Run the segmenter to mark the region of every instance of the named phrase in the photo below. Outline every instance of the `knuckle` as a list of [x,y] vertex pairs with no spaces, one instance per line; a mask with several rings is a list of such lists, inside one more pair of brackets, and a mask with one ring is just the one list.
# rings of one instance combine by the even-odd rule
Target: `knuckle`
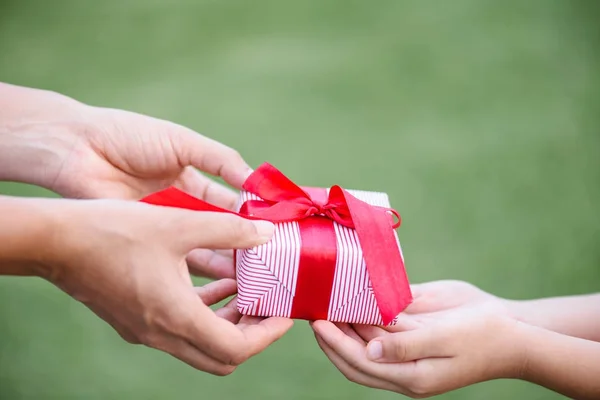
[[223,377],[230,375],[236,370],[236,367],[232,365],[224,365],[226,366],[219,367],[212,371],[211,372],[213,375]]
[[154,348],[159,350],[163,350],[164,346],[163,345],[162,337],[156,333],[151,331],[146,331],[138,336],[139,343],[149,347]]
[[407,358],[408,351],[407,346],[406,344],[398,341],[397,341],[392,345],[394,345],[393,352],[393,356],[395,357],[396,361],[400,361],[401,362],[406,360]]
[[358,379],[356,375],[350,372],[350,371],[343,368],[338,368],[339,372],[349,381],[358,384],[360,384],[360,379]]
[[361,385],[363,384],[362,380],[358,377],[352,374],[346,373],[342,374],[345,376],[347,380],[353,383]]
[[434,383],[431,378],[425,375],[415,375],[408,389],[411,393],[411,397],[416,398],[424,398],[432,396],[434,393]]
[[255,238],[257,235],[257,231],[255,225],[251,221],[238,217],[232,216],[229,220],[229,227],[232,238],[238,240],[245,240]]
[[242,364],[249,359],[249,355],[243,352],[237,352],[229,357],[229,365],[234,366],[238,366]]
[[218,349],[213,347],[211,352],[213,357],[220,363],[228,367],[234,367],[238,366],[244,362],[247,358],[246,354],[237,345],[231,345],[226,348],[222,348]]
[[231,160],[238,161],[236,162],[243,161],[243,159],[240,152],[230,147],[227,147],[226,150],[226,157]]
[[119,336],[126,342],[129,344],[135,345],[139,345],[142,344],[142,343],[139,338],[133,335],[128,333],[118,332]]

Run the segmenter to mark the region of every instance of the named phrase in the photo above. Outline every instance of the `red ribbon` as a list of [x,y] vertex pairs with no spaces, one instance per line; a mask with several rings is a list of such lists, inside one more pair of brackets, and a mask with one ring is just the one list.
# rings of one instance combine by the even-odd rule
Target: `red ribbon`
[[[411,303],[412,297],[404,265],[394,232],[401,222],[399,214],[395,210],[370,205],[358,199],[339,186],[332,186],[327,197],[324,190],[303,190],[270,164],[264,163],[244,182],[243,189],[258,196],[264,200],[251,200],[244,202],[238,214],[212,205],[172,187],[150,195],[142,200],[147,203],[195,210],[233,213],[249,219],[268,220],[274,223],[296,221],[300,222],[302,246],[296,292],[292,309],[292,317],[307,319],[326,319],[335,266],[335,252],[330,251],[336,244],[331,221],[356,230],[372,285],[374,293],[384,324],[388,324]],[[394,216],[399,220],[395,223]]]

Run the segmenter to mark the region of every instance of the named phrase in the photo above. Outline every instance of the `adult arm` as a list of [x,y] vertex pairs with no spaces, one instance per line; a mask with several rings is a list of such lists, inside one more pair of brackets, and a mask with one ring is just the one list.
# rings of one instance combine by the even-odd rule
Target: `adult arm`
[[[231,209],[236,205],[238,194],[205,175],[220,176],[227,184],[239,189],[251,170],[237,151],[218,142],[175,123],[127,111],[91,106],[54,92],[0,83],[0,179],[34,184],[48,189],[68,198],[88,199],[105,198],[136,200],[169,186],[175,186],[212,204]],[[194,249],[188,256],[188,265],[194,274],[211,278],[231,278],[235,276],[230,250],[214,252],[208,249]]]
[[65,96],[50,91],[21,87],[0,82],[0,181],[13,181],[33,184],[51,189],[54,182],[59,174],[61,167],[78,141],[77,136],[84,126],[86,107],[82,104]]
[[236,200],[236,194],[197,171],[220,177],[226,182],[239,190],[251,170],[238,152],[218,142],[175,123],[127,111],[87,105],[58,93],[0,83],[0,180],[11,180],[41,186],[67,197],[80,198],[120,198],[137,199],[171,185],[176,185],[196,196],[223,207],[234,207]]
[[51,239],[54,235],[53,229],[56,225],[55,218],[51,213],[50,200],[38,199],[22,199],[0,196],[0,275],[41,276],[48,276],[51,270],[45,261],[50,258],[51,248]]

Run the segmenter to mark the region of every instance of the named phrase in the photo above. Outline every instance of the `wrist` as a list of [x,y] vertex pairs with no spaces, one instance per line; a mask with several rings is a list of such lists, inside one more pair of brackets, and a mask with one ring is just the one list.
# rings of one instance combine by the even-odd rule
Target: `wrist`
[[55,240],[56,236],[57,219],[53,209],[58,200],[44,199],[29,199],[5,197],[0,197],[0,254],[0,275],[38,276],[45,278],[49,278],[55,273],[53,260],[56,252]]
[[510,339],[513,344],[513,359],[510,370],[511,372],[509,378],[523,380],[527,381],[530,373],[529,369],[531,356],[530,351],[532,344],[536,339],[537,328],[521,321],[516,321],[513,331],[513,335]]
[[486,375],[487,380],[496,379],[521,379],[528,362],[528,334],[527,325],[509,316],[499,316],[498,323],[491,327],[494,334],[493,339],[491,336],[486,340],[492,345],[489,347],[490,357],[488,363],[490,367]]
[[56,93],[7,85],[0,83],[0,180],[12,181],[36,185],[52,190],[54,182],[59,175],[63,164],[75,147],[84,129],[84,115],[88,107],[74,100]]

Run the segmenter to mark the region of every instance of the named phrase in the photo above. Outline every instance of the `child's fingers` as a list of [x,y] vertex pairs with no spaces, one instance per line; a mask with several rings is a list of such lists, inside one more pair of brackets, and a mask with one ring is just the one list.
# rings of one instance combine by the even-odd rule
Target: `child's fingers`
[[[368,360],[365,345],[348,336],[331,322],[327,321],[315,321],[312,325],[313,329],[324,342],[338,355],[347,363],[354,368],[359,370],[369,375],[382,378],[390,375],[389,371],[390,365],[385,363],[375,362]],[[378,341],[384,338],[379,338]]]
[[335,323],[336,326],[343,332],[348,336],[352,338],[358,342],[359,344],[366,345],[366,341],[360,336],[354,328],[354,327],[348,324],[344,323]]
[[354,331],[360,336],[362,340],[368,342],[376,338],[388,335],[390,333],[381,327],[377,326],[367,325],[352,325]]
[[398,392],[398,388],[394,385],[386,381],[369,375],[353,367],[349,364],[339,355],[315,332],[315,337],[319,346],[327,357],[346,378],[352,382],[365,386],[373,388],[394,391]]
[[[376,362],[370,361],[367,357],[365,346],[360,344],[355,340],[347,336],[333,324],[327,321],[315,321],[312,325],[320,343],[327,355],[339,368],[343,368],[349,379],[365,385],[383,388],[406,394],[411,392],[411,387],[420,372],[416,362],[393,363]],[[391,337],[398,334],[390,334],[385,337]],[[365,380],[365,376],[375,379]],[[359,376],[356,372],[363,374]]]

